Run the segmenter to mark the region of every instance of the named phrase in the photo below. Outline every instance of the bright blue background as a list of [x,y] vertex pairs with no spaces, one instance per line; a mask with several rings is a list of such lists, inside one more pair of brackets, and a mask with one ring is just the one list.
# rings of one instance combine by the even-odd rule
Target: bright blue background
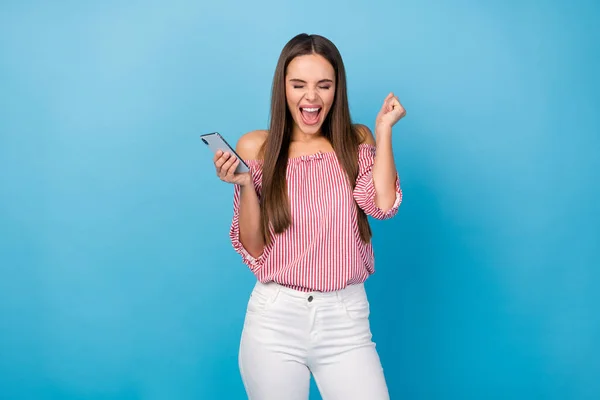
[[409,115],[395,127],[394,147],[406,199],[396,220],[373,223],[378,271],[367,283],[372,305],[372,326],[394,399],[600,399],[600,373],[599,172],[599,6],[593,2],[525,1],[380,1],[376,3],[332,1],[322,5],[280,1],[236,2],[178,1],[137,2],[3,1],[0,10],[0,399],[240,399],[245,397],[237,367],[237,350],[244,309],[254,279],[228,243],[232,188],[214,177],[209,153],[197,136],[217,129],[233,142],[246,131],[267,127],[271,77],[282,45],[298,32],[322,33],[337,43],[347,65],[353,118],[373,128],[374,118],[387,92],[394,90],[405,104]]

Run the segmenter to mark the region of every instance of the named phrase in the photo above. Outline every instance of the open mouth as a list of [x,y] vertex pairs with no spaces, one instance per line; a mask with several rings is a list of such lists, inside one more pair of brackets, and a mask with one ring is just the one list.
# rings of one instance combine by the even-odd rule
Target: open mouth
[[300,110],[303,122],[307,125],[313,125],[318,124],[321,111],[321,107],[301,107]]

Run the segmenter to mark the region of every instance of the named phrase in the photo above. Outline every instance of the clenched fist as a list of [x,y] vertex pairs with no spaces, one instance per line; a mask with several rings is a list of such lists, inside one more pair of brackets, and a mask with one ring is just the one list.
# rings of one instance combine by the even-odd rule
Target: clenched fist
[[376,123],[378,126],[391,128],[393,126],[402,118],[406,115],[406,111],[400,102],[397,96],[392,93],[390,93],[385,99],[382,107],[378,114],[376,119]]

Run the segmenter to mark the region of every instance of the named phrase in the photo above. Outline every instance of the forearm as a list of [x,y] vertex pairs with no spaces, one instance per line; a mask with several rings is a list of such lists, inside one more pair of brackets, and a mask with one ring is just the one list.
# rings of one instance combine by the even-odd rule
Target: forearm
[[259,201],[254,185],[251,183],[246,185],[241,186],[240,191],[239,219],[240,241],[244,247],[253,257],[257,258],[262,254],[265,244],[262,232],[261,223],[261,213]]
[[376,206],[382,210],[386,211],[392,208],[396,199],[396,186],[397,172],[394,160],[392,146],[392,127],[384,127],[376,126],[376,154],[373,167],[373,181],[376,193],[375,200]]

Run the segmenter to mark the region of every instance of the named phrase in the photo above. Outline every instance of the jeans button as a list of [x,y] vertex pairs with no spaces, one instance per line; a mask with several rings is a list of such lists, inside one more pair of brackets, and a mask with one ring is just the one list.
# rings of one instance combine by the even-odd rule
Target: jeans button
[[313,298],[313,296],[309,296],[307,300],[309,301],[307,302],[312,302]]

